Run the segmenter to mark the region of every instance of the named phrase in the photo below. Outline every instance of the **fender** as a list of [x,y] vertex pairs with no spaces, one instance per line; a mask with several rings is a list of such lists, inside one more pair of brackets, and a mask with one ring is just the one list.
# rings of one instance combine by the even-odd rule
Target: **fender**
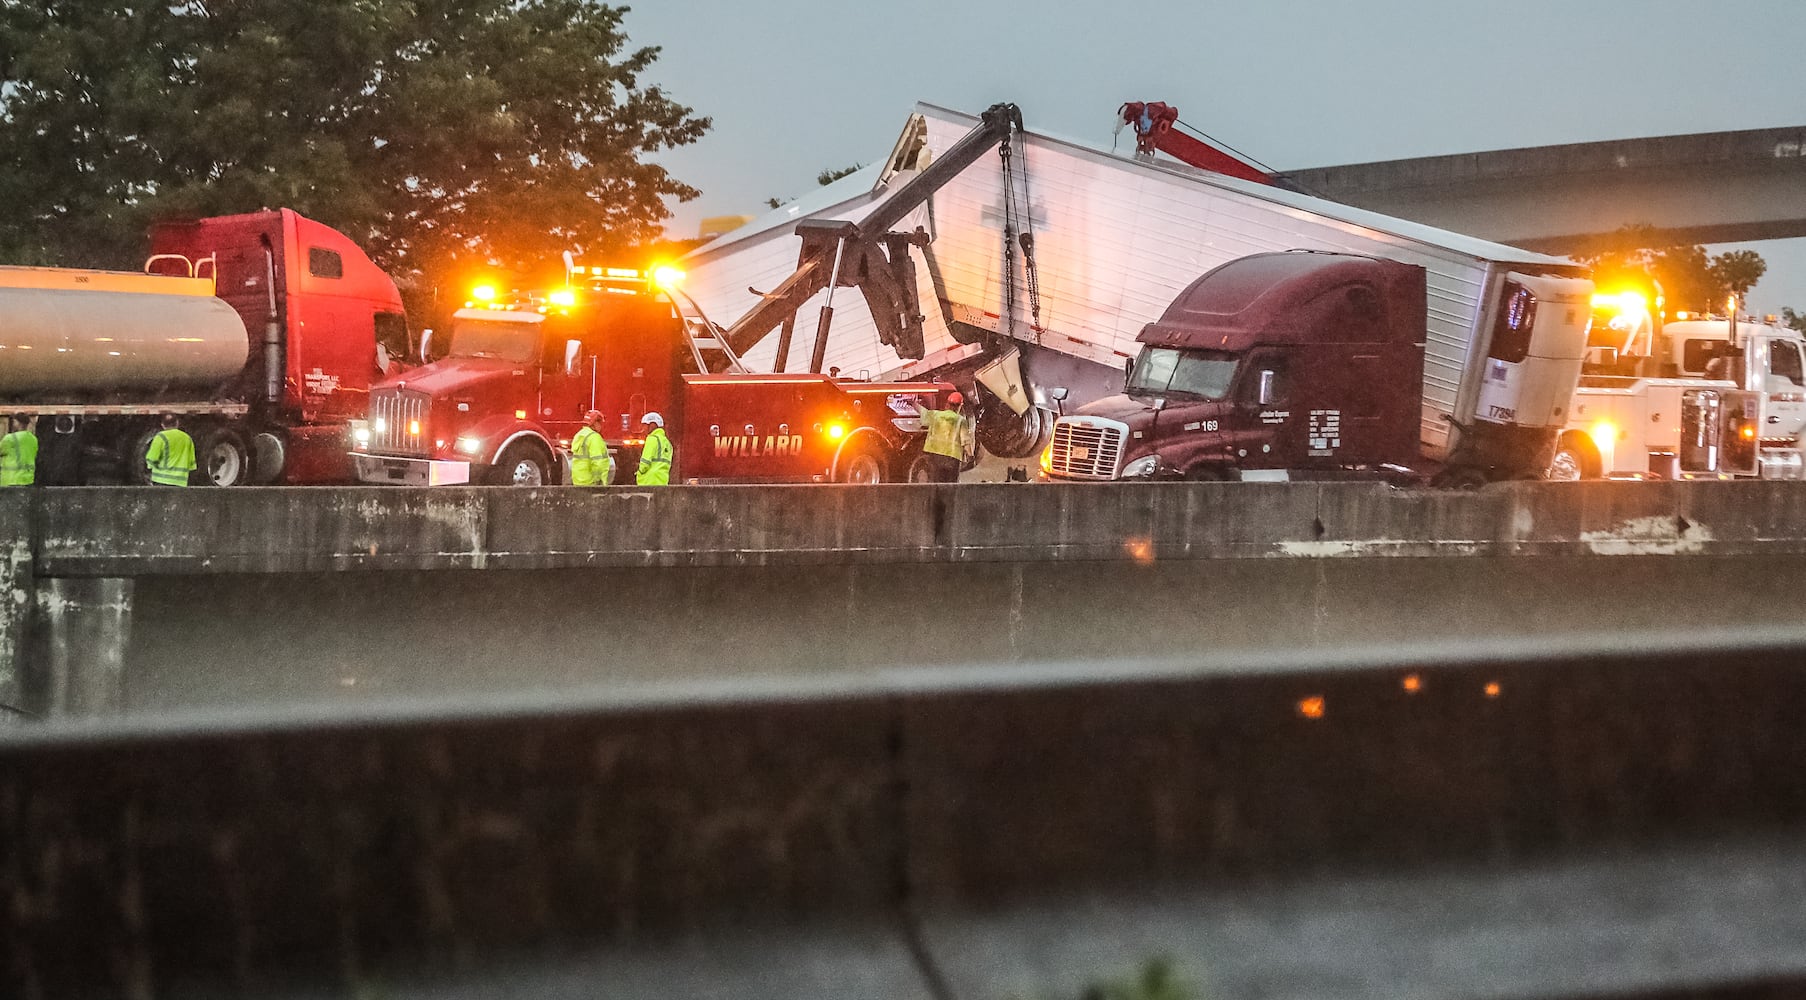
[[495,465],[499,460],[500,456],[510,445],[523,438],[532,438],[538,441],[555,460],[560,451],[538,427],[530,427],[517,430],[508,436],[497,445],[490,454],[486,464]]
[[837,475],[841,467],[841,460],[848,447],[867,438],[875,441],[882,454],[888,454],[896,450],[892,448],[880,433],[870,426],[857,428],[842,441],[835,451],[828,472],[831,476]]

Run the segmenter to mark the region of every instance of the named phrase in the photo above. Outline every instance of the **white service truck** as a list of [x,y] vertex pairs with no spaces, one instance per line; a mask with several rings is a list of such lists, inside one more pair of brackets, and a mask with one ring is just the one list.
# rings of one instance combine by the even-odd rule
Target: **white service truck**
[[1580,378],[1548,475],[1552,479],[1667,479],[1695,477],[1801,478],[1801,433],[1806,427],[1806,342],[1797,330],[1752,320],[1723,318],[1674,321],[1651,330],[1635,355],[1611,349]]

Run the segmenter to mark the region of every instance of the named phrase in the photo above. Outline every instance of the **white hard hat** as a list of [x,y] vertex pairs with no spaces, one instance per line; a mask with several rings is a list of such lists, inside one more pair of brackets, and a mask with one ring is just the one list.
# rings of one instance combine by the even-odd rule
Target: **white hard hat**
[[658,412],[653,411],[645,414],[641,417],[641,423],[660,427],[663,428],[663,418]]

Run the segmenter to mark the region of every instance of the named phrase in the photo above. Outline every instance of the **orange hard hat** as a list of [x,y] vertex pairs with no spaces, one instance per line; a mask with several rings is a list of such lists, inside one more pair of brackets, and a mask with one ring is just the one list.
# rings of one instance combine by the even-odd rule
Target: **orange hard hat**
[[947,398],[947,402],[952,405],[957,405],[963,402],[964,397],[957,389],[948,394]]

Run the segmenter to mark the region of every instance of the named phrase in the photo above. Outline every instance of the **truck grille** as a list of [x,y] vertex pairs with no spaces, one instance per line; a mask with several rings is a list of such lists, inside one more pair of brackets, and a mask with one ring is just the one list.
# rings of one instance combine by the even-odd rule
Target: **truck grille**
[[1106,480],[1115,479],[1126,436],[1126,426],[1113,422],[1105,423],[1073,418],[1061,418],[1056,423],[1052,437],[1050,473],[1063,478]]
[[428,419],[431,398],[422,393],[391,389],[372,391],[370,401],[371,452],[378,454],[421,456],[430,456]]

